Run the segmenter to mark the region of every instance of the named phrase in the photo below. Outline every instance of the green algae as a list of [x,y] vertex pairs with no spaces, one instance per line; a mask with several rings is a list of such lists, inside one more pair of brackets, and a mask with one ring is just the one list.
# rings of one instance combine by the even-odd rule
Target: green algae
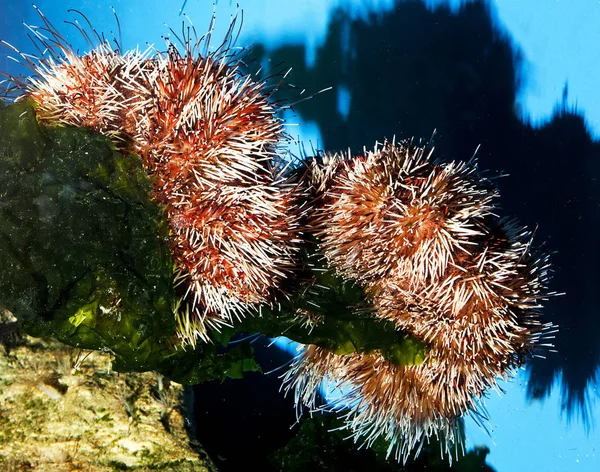
[[316,241],[308,241],[300,252],[298,278],[303,281],[289,296],[281,296],[272,307],[261,307],[260,316],[249,316],[233,328],[224,328],[220,333],[212,333],[212,339],[218,339],[225,345],[234,334],[258,332],[269,337],[275,337],[283,335],[296,342],[320,346],[337,355],[347,355],[355,353],[373,354],[378,353],[395,365],[418,365],[424,362],[427,351],[427,344],[399,330],[392,321],[374,318],[374,309],[363,289],[352,281],[339,276],[329,267],[318,251]]
[[167,239],[169,230],[165,212],[149,198],[152,182],[145,172],[138,156],[119,153],[107,138],[88,129],[59,126],[46,128],[38,124],[32,104],[24,102],[8,106],[0,106],[0,267],[0,304],[15,315],[24,331],[36,337],[52,337],[72,346],[107,351],[114,356],[113,369],[123,371],[159,370],[174,380],[192,382],[240,376],[243,370],[258,370],[248,347],[220,353],[210,344],[186,351],[176,348],[176,326],[173,310],[178,298],[173,288],[174,264]]

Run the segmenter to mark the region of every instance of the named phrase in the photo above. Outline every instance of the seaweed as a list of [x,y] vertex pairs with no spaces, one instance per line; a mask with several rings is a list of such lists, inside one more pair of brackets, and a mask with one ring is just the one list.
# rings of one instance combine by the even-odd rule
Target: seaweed
[[167,237],[169,229],[165,211],[150,199],[152,183],[137,155],[119,153],[108,139],[88,129],[62,126],[44,127],[37,122],[33,105],[25,101],[11,105],[0,105],[0,267],[0,304],[15,315],[24,331],[36,337],[52,337],[66,344],[81,348],[107,351],[114,356],[113,369],[121,371],[158,370],[174,380],[188,383],[239,376],[246,370],[258,370],[250,346],[240,346],[224,351],[209,343],[187,352],[177,347],[176,326],[173,310],[178,298],[174,288],[174,266]]

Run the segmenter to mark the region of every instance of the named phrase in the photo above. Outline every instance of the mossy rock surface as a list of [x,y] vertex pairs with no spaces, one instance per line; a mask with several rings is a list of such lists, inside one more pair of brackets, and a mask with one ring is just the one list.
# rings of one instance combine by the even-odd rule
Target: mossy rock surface
[[120,371],[159,371],[173,380],[189,384],[228,377],[239,377],[245,370],[258,370],[249,344],[226,350],[204,342],[195,349],[182,349],[178,344],[174,311],[179,299],[174,288],[174,264],[168,239],[169,227],[165,211],[151,199],[152,182],[137,155],[118,152],[107,138],[88,129],[62,126],[46,127],[38,125],[33,104],[25,102],[7,106],[0,103],[0,266],[0,306],[14,314],[22,328],[32,336],[55,339],[75,347],[105,351],[113,355],[113,369]]
[[0,347],[0,470],[7,472],[33,470],[56,472],[82,470],[100,472],[111,472],[117,470],[144,471],[156,470],[179,472],[212,472],[216,470],[208,457],[193,446],[185,426],[187,414],[183,406],[183,387],[173,382],[159,382],[156,373],[134,373],[118,374],[110,369],[110,357],[105,353],[70,348],[55,342],[50,342],[26,336],[9,348]]

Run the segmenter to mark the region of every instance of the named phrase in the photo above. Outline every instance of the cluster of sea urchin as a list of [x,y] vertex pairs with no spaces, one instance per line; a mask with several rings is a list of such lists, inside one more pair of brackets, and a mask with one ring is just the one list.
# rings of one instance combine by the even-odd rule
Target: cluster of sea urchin
[[347,411],[346,420],[356,439],[362,438],[369,444],[382,435],[391,442],[390,451],[405,459],[415,446],[441,431],[447,452],[457,441],[456,419],[469,412],[477,414],[478,401],[487,389],[496,387],[496,381],[521,364],[550,326],[539,321],[540,302],[547,296],[548,261],[546,256],[536,254],[531,245],[532,235],[514,222],[495,216],[493,200],[498,193],[489,180],[479,174],[474,163],[441,163],[431,161],[431,151],[407,142],[387,142],[362,156],[325,155],[322,164],[312,163],[306,176],[317,198],[311,221],[311,230],[318,236],[324,256],[339,274],[361,284],[373,303],[375,316],[394,322],[398,329],[425,342],[428,347],[426,361],[419,365],[396,365],[378,353],[355,353],[341,357],[316,346],[308,346],[286,377],[296,390],[296,399],[314,408],[320,379],[326,379],[346,393],[335,401]]
[[[79,56],[42,14],[43,26],[30,28],[43,53],[37,58],[21,53],[34,77],[14,81],[20,97],[35,101],[38,119],[46,123],[89,127],[110,137],[120,150],[139,154],[153,181],[152,198],[165,207],[170,227],[170,241],[182,303],[176,308],[182,342],[193,343],[208,336],[205,327],[234,322],[248,307],[268,302],[295,268],[295,253],[300,245],[300,217],[310,220],[306,230],[318,239],[320,251],[338,275],[361,286],[373,306],[374,316],[387,321],[393,334],[404,333],[427,344],[427,359],[418,365],[399,364],[375,349],[340,356],[316,345],[307,346],[286,377],[296,389],[297,401],[315,407],[317,388],[324,377],[347,390],[338,402],[347,409],[346,419],[356,438],[364,438],[368,445],[381,436],[391,441],[390,451],[403,458],[419,443],[442,431],[447,450],[456,440],[456,418],[476,410],[483,393],[514,368],[521,365],[549,326],[540,322],[538,310],[547,293],[548,260],[532,249],[531,234],[511,221],[495,215],[496,187],[479,174],[474,163],[435,163],[426,149],[407,142],[387,142],[362,156],[325,155],[321,164],[313,162],[298,186],[288,179],[278,156],[284,132],[277,108],[262,83],[242,73],[240,58],[231,50],[235,19],[222,45],[209,53],[208,42],[184,31],[181,50],[168,41],[166,53],[151,50],[123,53],[97,34],[97,47]],[[311,205],[301,203],[302,191],[315,196]],[[307,325],[318,324],[320,319],[307,319]]]
[[[168,40],[166,54],[150,49],[143,53],[136,51],[123,53],[93,31],[99,44],[86,54],[78,55],[40,11],[44,26],[30,28],[45,55],[38,57],[20,54],[34,74],[26,80],[14,80],[21,97],[34,100],[39,120],[47,123],[89,127],[110,137],[121,150],[139,154],[154,183],[152,198],[166,208],[171,231],[170,239],[176,266],[176,283],[182,294],[180,306],[176,307],[180,335],[184,342],[195,343],[196,338],[206,338],[206,325],[229,324],[251,306],[269,301],[281,281],[292,270],[298,230],[296,212],[291,209],[295,201],[297,188],[288,182],[278,155],[281,140],[285,138],[277,106],[265,91],[265,84],[241,72],[241,59],[231,46],[236,28],[234,19],[222,44],[209,54],[210,32],[198,41],[194,30],[183,31],[182,52]],[[83,35],[89,39],[89,33],[79,26]]]

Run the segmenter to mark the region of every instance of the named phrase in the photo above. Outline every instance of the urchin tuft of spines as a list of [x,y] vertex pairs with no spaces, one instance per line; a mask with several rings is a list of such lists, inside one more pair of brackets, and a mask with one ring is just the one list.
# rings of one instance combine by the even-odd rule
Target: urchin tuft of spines
[[431,150],[404,142],[399,145],[387,142],[362,156],[350,159],[340,154],[328,155],[323,166],[312,165],[312,185],[317,188],[326,187],[319,195],[321,201],[312,222],[314,230],[322,241],[325,255],[331,264],[345,275],[368,285],[377,281],[391,270],[417,272],[420,280],[425,282],[434,279],[443,273],[457,251],[468,252],[471,238],[478,233],[477,221],[494,211],[492,201],[498,194],[488,181],[476,176],[476,166],[465,163],[435,163],[430,160]]

